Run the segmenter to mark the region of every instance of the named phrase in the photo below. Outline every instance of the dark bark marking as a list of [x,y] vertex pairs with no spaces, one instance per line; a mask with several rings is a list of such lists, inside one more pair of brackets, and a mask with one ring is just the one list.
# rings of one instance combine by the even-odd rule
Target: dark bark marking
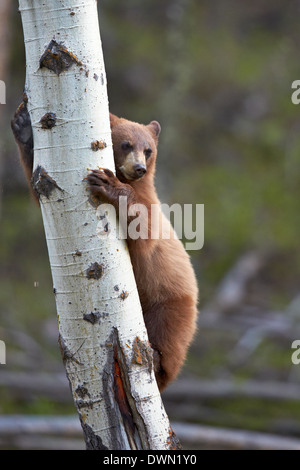
[[40,59],[40,68],[45,67],[59,75],[70,68],[75,64],[81,66],[82,64],[74,54],[68,51],[66,47],[61,44],[57,43],[55,40],[51,40],[48,46],[43,54]]
[[139,337],[135,337],[132,348],[133,353],[132,358],[132,363],[134,363],[143,366],[143,365],[148,366],[149,373],[151,374],[153,367],[153,350],[149,342],[146,343],[142,341]]
[[84,434],[85,441],[87,450],[109,450],[103,443],[101,438],[100,436],[95,434],[91,427],[88,424],[84,423],[82,416],[79,414],[81,424]]
[[120,299],[124,301],[129,295],[130,294],[126,291],[122,290],[121,294],[119,296]]
[[88,390],[82,383],[82,385],[78,385],[78,386],[75,391],[76,394],[82,399],[83,399],[87,396],[90,397],[90,393],[89,395]]
[[91,143],[91,149],[94,151],[102,150],[107,147],[107,144],[103,141],[99,140],[101,141],[96,140]]
[[94,325],[94,324],[99,323],[100,323],[101,317],[101,316],[100,312],[96,311],[96,312],[85,313],[83,316],[83,318],[84,320],[89,322]]
[[182,450],[182,447],[179,441],[179,440],[170,425],[169,432],[169,436],[167,439],[167,444],[169,448],[169,450]]
[[100,279],[102,276],[104,271],[104,267],[103,265],[96,262],[94,263],[92,263],[88,269],[86,271],[86,277],[89,279]]
[[54,127],[56,123],[56,114],[51,112],[47,113],[42,117],[40,121],[42,129],[50,129]]
[[69,360],[73,361],[77,364],[82,365],[82,363],[81,363],[74,357],[75,355],[81,347],[83,345],[81,345],[75,353],[72,353],[69,348],[68,348],[64,339],[60,333],[59,335],[58,342],[60,350],[62,357],[64,363]]
[[55,180],[51,177],[50,177],[45,169],[39,165],[38,165],[34,172],[33,171],[33,175],[31,179],[31,184],[38,197],[42,195],[44,195],[48,200],[53,190],[56,188],[62,191],[62,190],[57,184]]

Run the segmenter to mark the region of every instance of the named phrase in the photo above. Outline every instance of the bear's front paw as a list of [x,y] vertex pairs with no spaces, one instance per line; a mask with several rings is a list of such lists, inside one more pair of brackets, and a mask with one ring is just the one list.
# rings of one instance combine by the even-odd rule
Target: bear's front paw
[[16,140],[20,146],[28,146],[33,147],[33,138],[31,122],[30,116],[25,102],[22,102],[16,111],[13,119],[11,122],[11,126],[14,136]]
[[92,196],[96,197],[114,204],[118,195],[118,188],[121,184],[117,177],[115,176],[113,172],[107,169],[102,169],[98,170],[92,170],[92,173],[87,176],[88,188],[90,191]]

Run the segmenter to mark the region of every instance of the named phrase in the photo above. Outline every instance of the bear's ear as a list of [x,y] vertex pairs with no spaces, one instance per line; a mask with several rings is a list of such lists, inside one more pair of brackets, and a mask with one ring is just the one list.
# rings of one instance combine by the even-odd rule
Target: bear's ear
[[110,114],[110,122],[111,128],[117,124],[120,120],[120,118],[115,115],[111,113]]
[[148,125],[147,127],[149,128],[152,134],[156,140],[157,142],[158,138],[158,137],[161,131],[161,127],[159,123],[156,121],[151,121]]

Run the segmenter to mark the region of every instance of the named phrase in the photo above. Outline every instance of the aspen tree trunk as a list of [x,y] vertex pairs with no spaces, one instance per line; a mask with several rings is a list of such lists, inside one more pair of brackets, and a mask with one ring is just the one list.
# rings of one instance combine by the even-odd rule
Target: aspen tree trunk
[[[152,351],[148,342],[135,282],[126,243],[120,238],[108,237],[100,239],[97,235],[97,211],[86,190],[85,178],[88,168],[106,167],[114,170],[105,73],[95,0],[52,0],[48,2],[41,0],[19,0],[25,39],[27,71],[25,88],[34,136],[34,167],[33,182],[35,189],[39,193],[56,299],[60,347],[88,449],[177,449],[179,444],[170,427],[154,377],[152,361]],[[108,215],[110,234],[117,232],[112,219]]]

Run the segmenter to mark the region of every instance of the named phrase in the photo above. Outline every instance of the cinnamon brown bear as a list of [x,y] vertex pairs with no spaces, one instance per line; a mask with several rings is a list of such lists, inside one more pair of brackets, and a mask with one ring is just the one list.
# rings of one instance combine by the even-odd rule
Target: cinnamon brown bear
[[[182,244],[174,234],[172,227],[160,211],[160,203],[155,189],[154,180],[158,138],[161,130],[158,122],[154,121],[145,126],[110,114],[116,174],[108,170],[95,169],[87,176],[88,188],[92,195],[101,201],[112,204],[119,211],[119,196],[127,196],[127,211],[136,204],[142,204],[149,215],[145,221],[150,236],[136,239],[128,236],[127,241],[149,339],[154,351],[154,363],[157,382],[161,391],[176,377],[185,359],[187,350],[196,329],[197,303],[198,290],[195,275],[189,257]],[[30,119],[25,105],[18,108],[12,123],[12,127],[20,152],[21,158],[28,180],[32,174],[33,157]],[[151,205],[157,205],[159,217],[154,222],[150,216]],[[170,229],[170,238],[163,238],[161,232],[166,229]],[[138,213],[127,218],[129,224]]]

